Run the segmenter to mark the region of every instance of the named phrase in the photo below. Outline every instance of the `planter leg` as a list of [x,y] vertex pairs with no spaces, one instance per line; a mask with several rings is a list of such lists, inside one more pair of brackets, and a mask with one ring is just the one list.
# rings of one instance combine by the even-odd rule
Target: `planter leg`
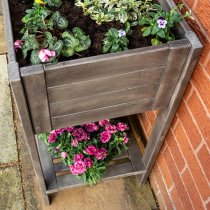
[[46,205],[49,205],[49,199],[47,194],[46,193],[46,186],[40,161],[35,138],[34,133],[31,122],[27,106],[27,104],[21,79],[19,74],[19,68],[17,63],[10,63],[9,66],[8,71],[9,69],[10,82],[14,97],[15,97],[15,101],[18,108],[19,117],[20,117],[24,130],[28,148],[30,153],[31,158],[34,168],[38,182],[44,201]]

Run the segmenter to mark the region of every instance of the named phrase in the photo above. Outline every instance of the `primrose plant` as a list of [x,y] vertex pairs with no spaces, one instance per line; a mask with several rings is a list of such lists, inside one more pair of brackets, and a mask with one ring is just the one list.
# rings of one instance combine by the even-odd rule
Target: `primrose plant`
[[175,36],[171,30],[173,28],[174,28],[175,24],[181,22],[185,17],[192,18],[191,14],[187,11],[183,16],[179,11],[183,8],[183,4],[180,4],[176,7],[172,9],[168,12],[163,11],[163,8],[159,5],[155,4],[156,9],[157,7],[157,12],[150,12],[145,16],[138,22],[140,26],[144,26],[141,29],[142,32],[144,37],[150,36],[154,37],[151,40],[152,45],[158,45],[163,43],[164,42],[171,41],[175,40]]
[[[89,37],[78,27],[74,27],[71,31],[67,30],[68,22],[64,16],[62,16],[60,12],[56,11],[54,12],[46,8],[45,4],[42,2],[39,4],[35,2],[33,8],[26,11],[27,14],[23,17],[22,22],[24,23],[24,27],[22,28],[21,33],[23,33],[21,40],[17,40],[14,44],[16,51],[21,49],[24,59],[29,55],[31,64],[50,63],[57,63],[60,56],[68,57],[72,56],[76,53],[86,50],[90,47],[91,41]],[[35,1],[41,1],[37,0]]]

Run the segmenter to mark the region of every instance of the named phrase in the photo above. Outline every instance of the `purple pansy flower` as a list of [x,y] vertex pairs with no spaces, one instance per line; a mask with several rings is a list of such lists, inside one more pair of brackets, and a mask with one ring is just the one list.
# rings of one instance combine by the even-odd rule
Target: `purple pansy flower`
[[165,28],[167,24],[167,21],[162,17],[157,20],[158,28]]
[[120,29],[119,31],[118,29],[118,37],[121,37],[119,38],[124,37],[126,36],[126,32],[124,30]]

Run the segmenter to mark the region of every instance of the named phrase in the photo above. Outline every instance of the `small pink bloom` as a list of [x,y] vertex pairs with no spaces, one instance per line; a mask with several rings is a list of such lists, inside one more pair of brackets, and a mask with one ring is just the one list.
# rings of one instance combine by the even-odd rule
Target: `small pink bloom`
[[127,124],[120,122],[117,124],[117,129],[120,131],[124,131],[128,129],[128,128]]
[[90,133],[98,130],[98,126],[94,123],[87,123],[85,126],[86,131],[90,132]]
[[107,143],[109,141],[111,137],[111,133],[107,131],[103,131],[100,136],[100,139],[103,143]]
[[105,127],[105,129],[111,133],[115,133],[117,130],[116,126],[115,125],[107,124]]
[[60,154],[62,158],[67,158],[68,157],[68,153],[66,152],[61,152],[61,154]]
[[79,141],[86,140],[88,140],[88,136],[86,132],[81,128],[75,128],[72,135]]
[[71,145],[75,147],[78,147],[78,141],[75,139],[73,139]]
[[48,49],[42,49],[40,50],[38,55],[40,59],[42,62],[46,62],[50,60],[50,57],[54,57],[55,55],[55,51],[51,51]]
[[90,145],[85,149],[84,153],[85,152],[90,155],[96,155],[97,151],[98,153],[98,147],[97,149],[94,145]]
[[109,119],[104,119],[106,120],[100,120],[98,121],[99,125],[104,126],[108,124],[109,124]]
[[55,151],[58,152],[60,151],[60,148],[59,147],[55,147]]
[[70,167],[70,171],[72,174],[73,175],[77,175],[77,173],[75,169],[75,166],[73,165],[68,166]]
[[58,135],[62,134],[65,130],[66,129],[63,128],[55,130],[56,134]]
[[84,162],[87,167],[92,168],[93,164],[92,160],[89,158],[84,158]]
[[78,161],[74,163],[75,172],[79,175],[85,172],[86,170],[86,166],[84,162],[82,161]]
[[74,162],[81,161],[84,157],[84,155],[82,154],[78,154],[74,156]]
[[123,144],[127,144],[129,139],[128,139],[127,135],[124,137]]
[[22,46],[23,42],[22,40],[16,40],[14,43],[15,50],[20,49],[22,49],[21,44]]
[[56,141],[57,137],[58,137],[56,132],[54,131],[55,130],[51,131],[48,137],[48,142],[50,143],[54,143]]
[[107,154],[107,150],[104,148],[103,148],[99,149],[99,150],[95,156],[97,160],[102,160],[106,158]]

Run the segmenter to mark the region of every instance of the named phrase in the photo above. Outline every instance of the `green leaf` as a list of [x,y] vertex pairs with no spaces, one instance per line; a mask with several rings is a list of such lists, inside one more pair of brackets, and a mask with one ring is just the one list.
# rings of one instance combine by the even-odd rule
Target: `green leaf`
[[80,52],[88,49],[91,45],[91,41],[89,37],[90,36],[86,37],[86,39],[85,40],[81,40],[79,43],[79,45],[75,47],[75,51],[78,52]]
[[62,50],[64,45],[62,41],[60,40],[58,40],[55,44],[53,48],[54,49],[51,49],[49,50],[54,50],[58,56],[61,52],[61,50]]
[[62,37],[64,45],[64,46],[69,48],[69,47],[74,49],[75,47],[79,45],[79,40],[74,37],[73,35],[66,31],[64,33],[63,31]]
[[158,31],[157,34],[159,37],[164,38],[165,38],[165,34],[163,29],[162,29]]
[[151,34],[154,35],[155,34],[160,30],[156,24],[152,27],[152,29]]
[[38,49],[39,48],[39,44],[34,35],[29,35],[23,40],[25,41],[24,46],[26,46],[26,48],[34,49]]
[[154,38],[152,40],[151,38],[151,43],[154,47],[154,45],[159,45],[163,43],[158,40],[159,39]]
[[110,50],[110,52],[117,52],[119,49],[120,48],[119,44],[116,44],[112,45],[112,46]]
[[61,51],[61,55],[66,57],[70,57],[70,56],[74,55],[75,51],[74,53],[74,48],[64,46]]
[[30,59],[31,64],[35,65],[36,64],[40,64],[41,62],[41,61],[38,55],[39,51],[37,50],[32,50],[31,54]]
[[147,27],[144,31],[142,35],[142,36],[146,37],[144,36],[149,36],[151,34],[152,26],[148,26],[150,27]]
[[62,17],[60,17],[57,21],[56,23],[59,30],[60,29],[64,29],[68,27],[68,22],[66,18]]
[[107,53],[110,49],[112,45],[112,43],[108,43],[104,45],[102,49],[103,54],[104,53]]
[[62,5],[62,1],[60,0],[47,0],[47,5],[48,3],[49,7],[60,7]]

